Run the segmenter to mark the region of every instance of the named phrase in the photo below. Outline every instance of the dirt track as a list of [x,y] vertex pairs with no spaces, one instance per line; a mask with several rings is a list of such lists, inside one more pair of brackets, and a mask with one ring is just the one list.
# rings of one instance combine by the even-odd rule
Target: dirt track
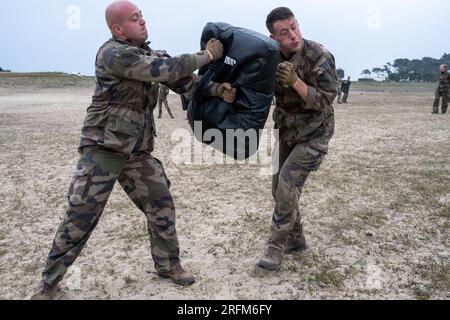
[[[177,222],[183,262],[198,278],[192,287],[182,288],[156,276],[151,260],[144,216],[133,206],[118,185],[114,191],[98,226],[84,251],[62,284],[59,299],[381,299],[450,299],[449,247],[450,198],[450,115],[431,115],[431,106],[434,96],[431,88],[411,86],[365,88],[355,85],[347,105],[336,105],[336,132],[327,157],[320,170],[310,176],[303,193],[301,207],[309,249],[305,254],[287,256],[280,271],[263,277],[253,272],[253,266],[263,249],[268,235],[272,206],[269,175],[259,175],[259,166],[231,165],[177,165],[170,157],[176,141],[170,141],[173,130],[188,127],[177,96],[171,95],[169,100],[176,119],[172,121],[165,112],[157,124],[158,135],[155,156],[163,161],[170,179],[177,209]],[[91,86],[68,82],[63,85],[33,85],[32,81],[0,82],[0,188],[0,299],[28,299],[38,280],[56,229],[63,215],[72,168],[76,161],[80,127],[92,93]],[[273,127],[270,119],[266,128]]]

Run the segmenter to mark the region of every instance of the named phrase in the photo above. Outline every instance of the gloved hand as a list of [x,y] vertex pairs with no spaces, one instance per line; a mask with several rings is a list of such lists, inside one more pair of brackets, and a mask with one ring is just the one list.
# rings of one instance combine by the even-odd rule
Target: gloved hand
[[222,43],[218,40],[214,38],[213,38],[209,40],[207,44],[206,49],[207,50],[211,53],[213,62],[214,61],[216,61],[222,58],[223,57],[224,49]]
[[228,103],[232,103],[235,101],[236,97],[237,90],[230,85],[232,84],[227,83],[223,83],[219,85],[217,89],[218,96]]
[[296,72],[292,63],[288,62],[283,62],[279,64],[276,77],[276,81],[280,84],[285,87],[292,87],[299,77],[298,76]]

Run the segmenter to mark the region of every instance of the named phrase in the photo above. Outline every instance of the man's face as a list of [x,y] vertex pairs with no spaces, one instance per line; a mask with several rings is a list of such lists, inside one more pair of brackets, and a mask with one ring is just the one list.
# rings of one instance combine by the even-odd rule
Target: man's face
[[297,20],[293,17],[288,19],[275,21],[273,25],[274,30],[270,37],[279,43],[281,51],[285,55],[290,55],[299,51],[302,47],[302,35]]
[[131,42],[139,45],[144,43],[148,38],[148,32],[146,26],[146,22],[143,17],[142,12],[135,6],[133,5],[126,9],[126,11],[122,14],[124,14],[122,23],[120,25],[124,37]]
[[439,67],[440,72],[443,73],[447,71],[446,67],[442,65]]

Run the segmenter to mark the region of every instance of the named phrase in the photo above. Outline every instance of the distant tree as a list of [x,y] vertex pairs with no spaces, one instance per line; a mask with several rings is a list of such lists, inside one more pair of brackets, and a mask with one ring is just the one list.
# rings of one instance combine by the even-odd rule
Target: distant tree
[[[429,82],[435,82],[437,79],[438,68],[440,64],[445,64],[450,65],[450,53],[444,53],[440,59],[429,57],[424,57],[421,59],[411,59],[403,58],[395,59],[393,63],[389,62],[382,66],[384,68],[373,68],[371,73],[375,73],[379,79],[381,75],[392,81],[399,81],[402,79],[408,79],[412,81]],[[365,69],[362,74],[366,77],[370,75]]]
[[383,69],[384,73],[388,76],[394,72],[395,70],[395,69],[389,61],[388,63],[383,66]]
[[370,77],[371,73],[372,72],[368,69],[364,69],[366,70],[363,70],[361,74],[365,77],[368,78]]
[[342,68],[338,68],[337,70],[337,74],[340,79],[343,79],[345,76],[345,72]]
[[447,64],[450,68],[450,53],[448,54],[444,53],[440,60],[438,61],[442,64]]
[[379,77],[380,79],[380,76],[383,72],[383,68],[376,67],[372,69],[372,73],[375,73],[378,79]]

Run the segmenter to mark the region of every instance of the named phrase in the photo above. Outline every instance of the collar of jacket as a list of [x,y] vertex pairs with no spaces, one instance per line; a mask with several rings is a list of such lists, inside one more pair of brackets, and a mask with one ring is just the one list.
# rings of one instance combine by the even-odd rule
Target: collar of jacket
[[113,36],[110,40],[113,41],[117,42],[131,46],[138,47],[136,48],[147,50],[145,51],[149,51],[151,50],[149,46],[151,42],[152,41],[146,41],[140,46],[139,47],[135,45],[131,42],[126,40],[122,40],[117,38]]

